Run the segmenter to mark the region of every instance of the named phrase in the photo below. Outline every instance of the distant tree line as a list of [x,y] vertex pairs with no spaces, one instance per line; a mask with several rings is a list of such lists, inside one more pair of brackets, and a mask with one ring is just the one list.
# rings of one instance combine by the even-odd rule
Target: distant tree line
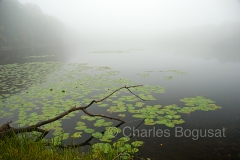
[[0,48],[29,48],[34,47],[45,46],[58,45],[63,43],[63,33],[65,32],[65,28],[63,24],[55,18],[45,14],[41,11],[40,7],[34,4],[22,4],[16,0],[0,0]]

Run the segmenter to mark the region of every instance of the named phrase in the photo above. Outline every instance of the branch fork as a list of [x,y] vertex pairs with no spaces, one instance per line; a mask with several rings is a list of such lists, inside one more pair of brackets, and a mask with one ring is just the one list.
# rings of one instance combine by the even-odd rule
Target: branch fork
[[4,124],[0,126],[0,139],[4,139],[7,135],[7,137],[11,136],[15,133],[16,134],[20,133],[36,131],[41,133],[43,134],[39,137],[38,137],[36,141],[39,140],[40,140],[44,137],[49,133],[49,131],[42,129],[38,128],[40,127],[47,124],[51,123],[60,119],[64,117],[72,112],[79,110],[81,110],[86,114],[90,116],[97,116],[119,121],[122,123],[126,123],[122,119],[108,116],[100,114],[93,114],[87,111],[87,108],[91,106],[94,103],[98,103],[103,101],[108,98],[115,93],[122,89],[126,89],[132,94],[138,98],[144,101],[148,101],[144,99],[143,99],[131,91],[130,88],[134,88],[144,86],[142,85],[135,85],[133,86],[124,86],[119,88],[115,90],[111,93],[105,97],[99,100],[92,100],[88,105],[84,106],[75,106],[68,110],[53,118],[49,119],[45,121],[39,122],[33,125],[25,127],[15,128],[12,127],[8,124],[12,123],[11,121]]

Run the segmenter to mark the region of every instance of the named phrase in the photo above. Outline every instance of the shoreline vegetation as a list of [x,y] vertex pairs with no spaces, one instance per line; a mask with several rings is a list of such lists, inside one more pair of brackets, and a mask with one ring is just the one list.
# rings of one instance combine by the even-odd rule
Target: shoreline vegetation
[[27,134],[22,134],[20,135],[15,135],[12,137],[7,138],[3,141],[0,140],[0,159],[3,160],[11,160],[16,159],[27,160],[31,159],[58,160],[91,160],[95,159],[108,160],[113,160],[122,159],[121,157],[123,157],[123,159],[132,159],[135,157],[134,156],[129,154],[122,154],[118,152],[118,148],[116,147],[108,152],[104,154],[104,151],[100,150],[92,150],[92,148],[91,147],[87,153],[83,151],[78,148],[59,148],[55,146],[51,145],[50,146],[46,146],[46,142],[42,141],[35,142],[35,138],[33,135]]

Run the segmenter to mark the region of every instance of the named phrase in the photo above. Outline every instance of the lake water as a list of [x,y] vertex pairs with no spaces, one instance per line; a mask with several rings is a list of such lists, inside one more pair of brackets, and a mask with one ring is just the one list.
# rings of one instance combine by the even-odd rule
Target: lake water
[[[98,51],[88,50],[75,52],[65,59],[65,63],[86,63],[90,66],[107,66],[112,68],[113,70],[120,71],[119,77],[130,79],[135,84],[161,86],[165,88],[166,92],[154,95],[157,100],[144,102],[147,105],[159,104],[163,106],[174,104],[182,107],[185,105],[179,100],[186,97],[192,97],[201,96],[214,100],[217,105],[223,108],[213,111],[196,111],[189,114],[181,114],[182,118],[186,122],[171,128],[164,125],[155,125],[151,126],[142,124],[136,129],[147,134],[137,135],[131,139],[141,140],[145,142],[137,156],[145,158],[156,159],[233,159],[240,158],[240,128],[239,124],[240,120],[240,87],[239,83],[240,79],[240,59],[232,61],[232,58],[218,59],[217,56],[208,58],[204,57],[170,53],[162,53],[157,51],[145,49],[128,49],[124,50],[108,50]],[[132,121],[131,117],[127,116],[124,120],[127,122],[120,127],[130,134],[141,121]],[[77,120],[77,117],[63,121],[63,126],[72,131],[71,124]],[[219,131],[219,134],[213,135],[202,136],[198,133],[210,130]],[[99,109],[94,105],[87,110],[90,112],[108,114]],[[1,123],[6,121],[16,119],[13,117],[9,118],[0,119]],[[179,70],[188,74],[176,74],[171,70]],[[148,77],[142,77],[137,74],[148,74]],[[162,131],[167,134],[156,134]],[[166,79],[166,76],[171,77],[170,79]],[[121,137],[122,132],[117,136]],[[80,113],[75,115],[81,115]],[[118,124],[116,121],[114,124]]]
[[[122,75],[133,80],[138,84],[148,85],[147,84],[164,86],[166,93],[162,94],[158,97],[158,103],[162,105],[175,104],[181,105],[179,99],[186,97],[194,97],[200,95],[214,100],[222,109],[214,111],[206,112],[201,111],[192,113],[184,117],[185,122],[180,126],[185,130],[198,130],[221,129],[226,128],[225,137],[204,137],[194,140],[192,136],[188,137],[175,134],[176,128],[170,130],[170,137],[153,137],[153,131],[147,135],[150,137],[140,137],[145,143],[139,155],[151,159],[232,159],[239,157],[240,147],[240,128],[239,124],[240,120],[240,84],[240,59],[232,62],[226,58],[225,59],[211,58],[207,59],[200,56],[169,54],[163,54],[156,52],[142,49],[144,50],[131,50],[125,53],[97,53],[87,54],[84,56],[80,55],[70,60],[70,62],[81,62],[88,63],[92,65],[102,65],[109,66],[117,70],[121,71]],[[174,76],[172,80],[163,80],[164,74],[156,72],[160,70],[164,71],[169,70],[180,70],[188,73],[185,75],[175,75],[168,72],[166,75]],[[135,75],[144,71],[152,71],[149,78],[144,79],[140,79]],[[155,128],[151,127],[141,126],[140,130],[146,128],[149,132]],[[161,126],[156,126],[155,130],[160,129],[164,130],[167,127]]]

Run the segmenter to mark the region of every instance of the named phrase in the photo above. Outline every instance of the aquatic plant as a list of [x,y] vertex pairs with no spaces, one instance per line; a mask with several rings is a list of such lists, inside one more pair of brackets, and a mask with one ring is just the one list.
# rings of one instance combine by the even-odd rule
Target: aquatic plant
[[[117,133],[121,132],[121,128],[113,129],[113,121],[107,121],[106,118],[119,121],[124,122],[124,117],[129,116],[142,119],[145,125],[165,125],[170,128],[185,122],[182,118],[181,114],[193,112],[199,110],[204,111],[215,110],[221,108],[213,101],[200,96],[189,98],[184,98],[180,100],[185,103],[183,107],[174,104],[163,106],[159,104],[150,105],[144,100],[156,100],[155,95],[166,92],[164,88],[160,86],[155,86],[147,85],[139,86],[127,79],[115,77],[121,72],[117,71],[112,71],[110,67],[105,66],[99,67],[93,67],[86,64],[64,64],[52,62],[37,62],[35,63],[5,65],[0,65],[0,74],[1,78],[0,89],[0,118],[7,118],[18,117],[18,119],[12,123],[14,127],[10,127],[9,122],[2,126],[8,127],[3,131],[8,134],[13,130],[17,133],[24,131],[37,131],[42,133],[41,138],[45,136],[49,130],[53,130],[53,144],[58,145],[62,144],[60,140],[65,140],[69,138],[79,138],[84,134],[88,134],[97,139],[106,146],[103,152],[107,152],[107,147],[110,151],[113,147],[108,145],[115,137]],[[80,116],[81,121],[76,122],[73,133],[67,133],[62,125],[62,120]],[[98,107],[104,111],[115,116],[102,115],[89,113],[86,109],[93,104],[98,104],[93,107]],[[126,143],[125,150],[130,151],[130,146],[134,148],[134,145]],[[184,74],[179,71],[172,70],[171,72],[178,74]],[[146,78],[153,72],[149,72],[142,77]],[[99,132],[98,128],[106,130],[103,133]],[[84,112],[86,115],[80,113],[79,110]],[[124,84],[127,86],[120,87]],[[87,122],[91,122],[92,126]],[[97,144],[95,148],[99,148]],[[117,92],[122,89],[122,92]],[[137,152],[137,149],[132,150]]]

